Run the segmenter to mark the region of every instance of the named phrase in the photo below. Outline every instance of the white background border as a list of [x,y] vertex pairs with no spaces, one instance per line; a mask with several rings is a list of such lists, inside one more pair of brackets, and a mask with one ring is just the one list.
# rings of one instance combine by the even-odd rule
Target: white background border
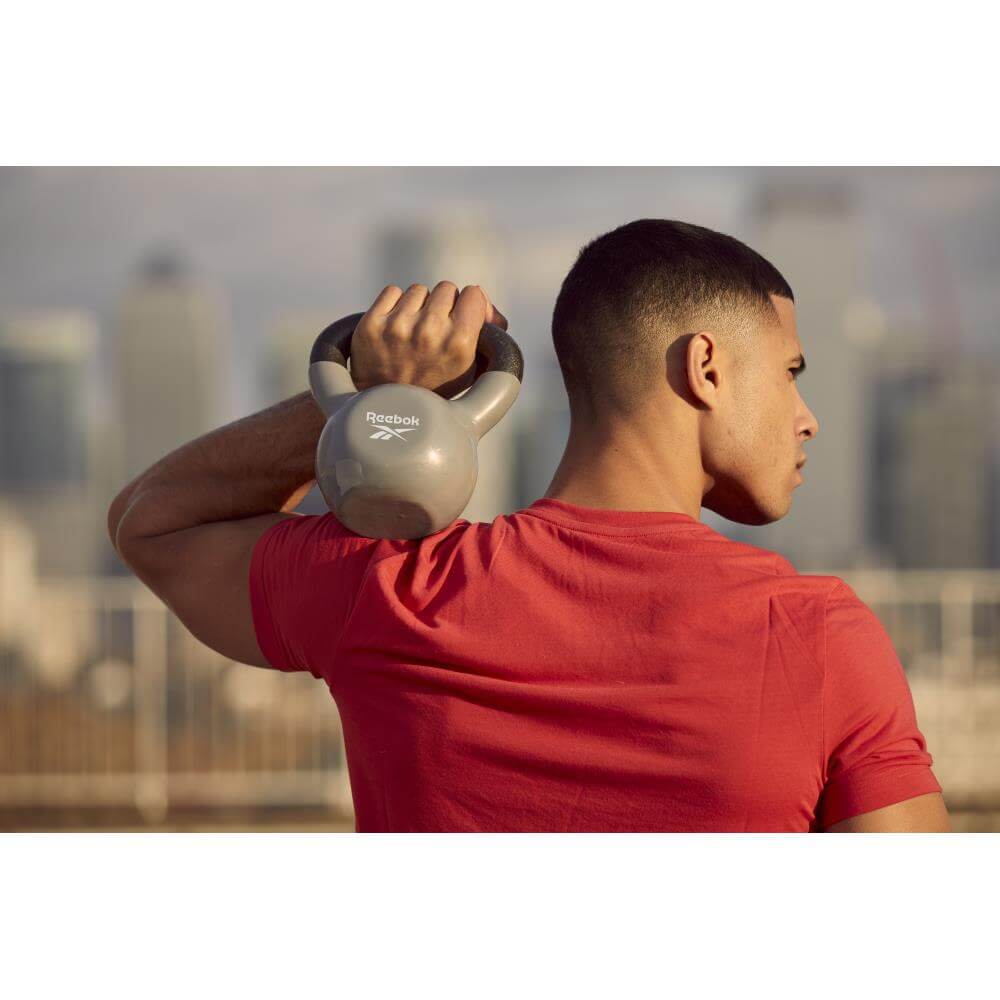
[[[300,995],[480,997],[713,996],[759,988],[770,996],[977,996],[995,977],[986,965],[998,884],[995,835],[842,837],[742,836],[627,836],[77,835],[7,835],[0,840],[0,936],[6,954],[0,984],[7,996],[187,997]],[[672,5],[503,4],[369,4],[355,10],[321,3],[38,3],[4,14],[2,158],[7,164],[659,164],[995,164],[995,39],[981,6],[883,3],[711,5],[701,12]]]

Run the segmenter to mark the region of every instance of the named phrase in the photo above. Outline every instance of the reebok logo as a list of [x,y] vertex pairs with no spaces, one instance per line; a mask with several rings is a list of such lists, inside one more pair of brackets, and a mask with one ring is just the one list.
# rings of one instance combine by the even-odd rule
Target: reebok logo
[[[394,437],[403,440],[408,440],[402,435],[406,432],[415,429],[419,426],[419,418],[411,416],[404,417],[397,414],[381,414],[366,410],[366,421],[375,425],[378,429],[371,435],[369,439],[388,440]],[[386,426],[389,424],[398,424],[411,425],[398,430],[394,427]]]

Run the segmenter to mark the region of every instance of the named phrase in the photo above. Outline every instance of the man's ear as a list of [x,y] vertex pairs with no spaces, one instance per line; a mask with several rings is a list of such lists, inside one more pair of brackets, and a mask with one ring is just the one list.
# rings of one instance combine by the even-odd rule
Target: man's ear
[[688,388],[694,398],[708,408],[713,409],[717,404],[717,396],[721,383],[722,374],[719,356],[718,338],[711,331],[699,331],[689,336],[685,354]]

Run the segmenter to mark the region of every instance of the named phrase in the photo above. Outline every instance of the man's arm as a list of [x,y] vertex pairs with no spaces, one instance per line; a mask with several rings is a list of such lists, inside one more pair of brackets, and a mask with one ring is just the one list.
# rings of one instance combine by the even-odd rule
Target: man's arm
[[823,832],[838,833],[917,832],[953,832],[942,793],[936,792],[922,795],[878,809],[851,817],[830,826]]
[[[291,513],[314,483],[316,449],[326,419],[308,391],[195,439],[166,456],[124,488],[108,509],[108,534],[122,558],[202,642],[233,659],[268,666],[258,646],[251,614],[248,575],[252,553],[259,538],[278,522],[298,515]],[[479,286],[468,286],[459,294],[456,285],[443,280],[429,295],[425,286],[413,285],[405,294],[395,286],[387,286],[356,327],[351,347],[351,373],[359,388],[388,381],[409,382],[447,395],[474,371],[477,336],[486,320],[507,328],[507,322]]]
[[819,828],[830,831],[948,831],[941,786],[931,769],[933,761],[917,723],[914,704],[905,672],[884,625],[846,582],[837,579],[827,594],[824,637],[826,660],[823,689],[823,742],[826,761],[823,790],[816,809]]
[[291,512],[312,485],[315,448],[324,423],[323,414],[307,392],[206,434],[171,453],[127,486],[112,503],[108,516],[108,531],[122,559],[148,587],[162,599],[196,638],[225,656],[246,664],[269,666],[257,643],[251,612],[248,580],[251,555],[258,539],[275,524],[297,516]]

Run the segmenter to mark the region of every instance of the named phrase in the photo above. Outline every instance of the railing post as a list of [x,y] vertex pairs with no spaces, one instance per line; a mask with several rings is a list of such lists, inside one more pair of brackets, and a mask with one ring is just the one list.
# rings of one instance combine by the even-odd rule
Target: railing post
[[133,596],[134,645],[133,656],[136,669],[135,753],[136,767],[135,804],[141,815],[151,824],[162,822],[169,808],[167,762],[167,608],[160,604],[142,606],[140,595]]

